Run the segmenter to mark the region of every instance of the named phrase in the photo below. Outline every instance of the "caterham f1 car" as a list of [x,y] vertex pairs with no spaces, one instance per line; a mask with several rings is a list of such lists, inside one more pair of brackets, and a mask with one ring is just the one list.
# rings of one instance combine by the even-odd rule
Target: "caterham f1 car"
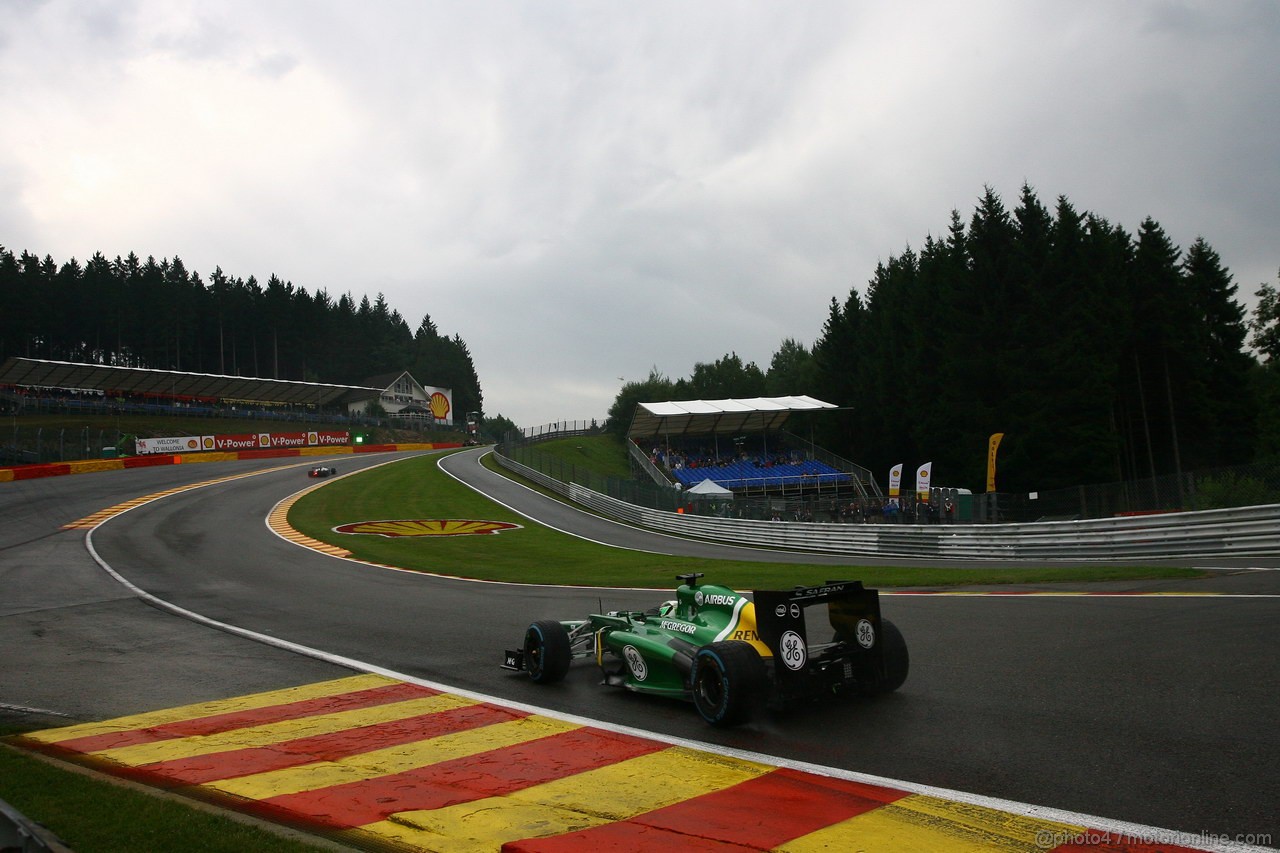
[[749,597],[725,586],[697,583],[702,573],[680,574],[676,598],[648,611],[613,611],[574,621],[538,620],[527,627],[522,648],[505,651],[503,668],[525,672],[535,683],[548,684],[564,679],[574,659],[593,657],[603,672],[603,684],[643,693],[691,700],[706,722],[724,726],[746,722],[762,706],[784,707],[802,700],[853,691],[870,694],[895,691],[908,677],[909,657],[905,642],[894,624],[881,618],[878,590],[864,588],[860,581],[831,581],[816,587],[799,586],[787,591],[757,590]]

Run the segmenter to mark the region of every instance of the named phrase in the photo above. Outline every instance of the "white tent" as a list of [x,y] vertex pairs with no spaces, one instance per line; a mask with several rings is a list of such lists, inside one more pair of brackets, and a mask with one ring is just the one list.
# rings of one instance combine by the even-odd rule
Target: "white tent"
[[705,479],[687,490],[685,494],[697,495],[705,497],[710,497],[732,499],[734,495],[732,491],[717,484],[710,479]]

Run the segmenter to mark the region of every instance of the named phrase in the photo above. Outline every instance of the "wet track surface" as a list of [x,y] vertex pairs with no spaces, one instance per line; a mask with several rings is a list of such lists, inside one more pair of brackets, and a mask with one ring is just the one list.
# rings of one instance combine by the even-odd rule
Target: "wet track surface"
[[[564,684],[544,689],[495,665],[532,618],[578,618],[601,609],[646,607],[666,596],[660,592],[571,590],[472,583],[383,570],[314,553],[277,538],[262,521],[274,503],[308,485],[302,467],[294,466],[186,492],[131,510],[94,531],[92,544],[107,563],[150,594],[217,620],[463,689],[680,737],[893,778],[1192,832],[1277,834],[1274,803],[1280,800],[1280,717],[1273,691],[1280,678],[1274,639],[1280,626],[1280,598],[885,597],[882,611],[901,628],[912,650],[912,675],[899,693],[871,701],[854,699],[815,705],[728,732],[708,729],[687,705],[602,689],[592,666],[579,665]],[[0,639],[12,650],[0,672],[0,704],[48,709],[88,719],[333,677],[343,670],[190,623],[142,604],[91,562],[80,531],[62,531],[60,525],[131,497],[248,470],[280,467],[276,462],[195,465],[10,484],[0,488],[0,589]],[[492,477],[466,452],[450,458],[458,475],[557,528],[645,550],[725,556],[740,549],[674,540],[611,524]],[[1280,573],[1268,571],[1124,587],[1236,593],[1280,593]],[[796,560],[751,550],[751,558]],[[805,558],[809,562],[850,563],[847,559]]]

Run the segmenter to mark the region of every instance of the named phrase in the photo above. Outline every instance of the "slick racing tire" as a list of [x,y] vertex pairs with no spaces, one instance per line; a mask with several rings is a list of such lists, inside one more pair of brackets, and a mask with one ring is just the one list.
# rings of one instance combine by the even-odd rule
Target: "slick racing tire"
[[699,649],[695,656],[691,676],[691,691],[695,706],[706,722],[719,726],[732,726],[748,721],[762,702],[767,683],[763,662],[754,647],[744,641],[723,641],[709,644]]
[[571,662],[571,647],[568,631],[556,620],[540,620],[531,624],[525,633],[524,648],[525,670],[535,683],[546,684],[557,682],[563,679],[567,673]]
[[906,680],[909,670],[909,655],[907,646],[901,633],[891,621],[881,620],[881,639],[885,676],[876,686],[876,693],[888,693],[897,690]]

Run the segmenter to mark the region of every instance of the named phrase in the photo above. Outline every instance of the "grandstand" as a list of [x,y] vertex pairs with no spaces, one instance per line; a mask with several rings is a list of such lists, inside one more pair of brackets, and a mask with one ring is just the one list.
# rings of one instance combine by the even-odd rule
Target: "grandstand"
[[[387,416],[412,426],[415,421],[426,421],[434,426],[453,426],[451,389],[423,386],[405,370],[371,378],[359,386],[198,373],[111,365],[76,363],[11,356],[0,364],[0,406],[17,410],[54,406],[63,411],[80,411],[87,414],[174,414],[216,417],[247,414],[265,419],[323,419],[327,422],[363,422],[370,401],[377,401]],[[425,411],[431,418],[417,417]]]
[[855,499],[877,499],[883,496],[871,471],[827,452],[782,429],[793,413],[837,410],[837,406],[806,396],[787,397],[644,403],[638,405],[627,433],[629,454],[638,467],[658,484],[691,489],[708,481],[738,496],[804,496],[816,493]]
[[702,466],[688,467],[678,467],[672,471],[675,481],[690,487],[708,479],[724,488],[737,489],[816,485],[829,484],[834,485],[851,483],[853,479],[851,475],[816,460],[803,460],[787,461],[787,456],[780,459],[731,460]]

